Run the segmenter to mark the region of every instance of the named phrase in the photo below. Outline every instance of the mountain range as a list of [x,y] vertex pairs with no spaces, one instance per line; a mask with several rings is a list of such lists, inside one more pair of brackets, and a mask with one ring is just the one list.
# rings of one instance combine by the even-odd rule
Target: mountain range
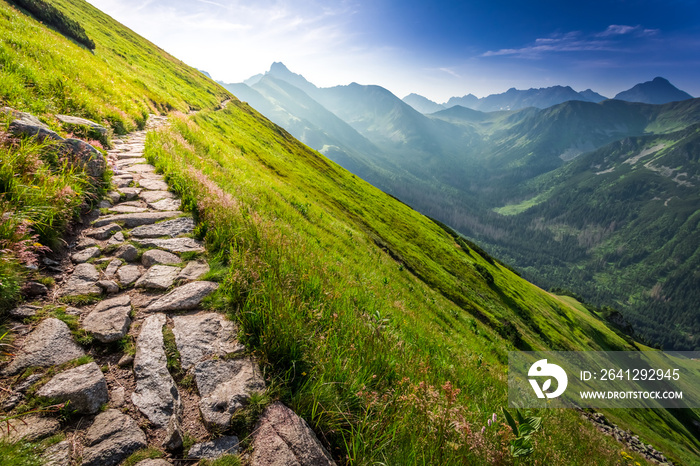
[[[440,106],[414,94],[402,100],[380,86],[351,85],[319,88],[277,62],[269,71],[241,84],[223,85],[303,141],[355,173],[422,212],[445,223],[514,264],[526,277],[542,286],[570,288],[597,305],[611,305],[621,309],[643,339],[668,348],[691,349],[697,346],[698,327],[694,293],[670,293],[663,287],[684,281],[638,248],[619,246],[627,239],[643,234],[655,236],[658,247],[679,239],[685,249],[696,250],[691,236],[677,236],[672,229],[654,230],[658,218],[670,215],[682,222],[670,222],[678,228],[700,208],[693,188],[699,181],[693,157],[671,163],[663,160],[667,151],[677,154],[677,145],[692,147],[693,129],[700,121],[700,99],[677,99],[686,95],[661,78],[634,87],[622,97],[671,102],[661,105],[610,99],[585,91],[588,99],[567,86],[508,92],[479,99],[470,95],[450,101],[497,107],[527,105],[523,109],[486,112],[458,105],[435,111]],[[572,166],[604,165],[591,161],[594,153],[608,161],[622,140],[642,146],[643,138],[667,135],[670,142],[654,154],[660,161],[645,160],[644,164],[622,164],[624,168],[634,167],[635,177],[610,167],[594,170],[586,182],[586,191],[576,187],[583,172],[571,173]],[[631,206],[629,210],[610,208],[608,214],[584,215],[586,208],[575,217],[562,215],[561,204],[553,202],[572,190],[580,194],[575,204],[610,207],[612,200]],[[698,254],[674,258],[686,268],[700,267]],[[667,208],[663,215],[655,208],[647,208],[652,199],[663,199]],[[630,201],[641,188],[656,193],[641,200]],[[607,251],[615,245],[624,253],[614,262]],[[623,176],[624,183],[611,183],[609,176]],[[655,287],[663,290],[664,299],[656,299]],[[638,187],[631,189],[629,179],[635,179]],[[432,112],[427,116],[413,106]],[[646,273],[642,279],[638,272],[641,267]],[[538,238],[523,244],[523,238]]]
[[[479,98],[471,94],[460,97],[452,97],[447,102],[440,104],[414,93],[408,95],[402,99],[421,113],[428,114],[437,112],[457,105],[486,112],[516,110],[528,107],[545,108],[568,101],[578,100],[597,103],[608,98],[589,89],[577,92],[568,86],[553,86],[545,88],[522,90],[512,88],[502,94],[493,94],[486,97]],[[658,76],[652,81],[638,84],[629,90],[618,93],[613,99],[635,102],[658,104],[691,99],[691,95],[678,89],[667,80]]]

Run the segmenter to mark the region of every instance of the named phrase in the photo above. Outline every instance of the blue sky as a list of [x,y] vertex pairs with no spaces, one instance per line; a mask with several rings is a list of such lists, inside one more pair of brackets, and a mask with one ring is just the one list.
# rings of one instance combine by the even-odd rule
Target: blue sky
[[692,95],[700,97],[700,0],[591,0],[574,5],[564,1],[477,0],[460,2],[397,0],[305,0],[87,0],[189,65],[209,71],[215,79],[235,83],[268,69],[272,61],[279,61],[321,87],[354,82],[382,85],[401,97],[413,91],[439,102],[469,93],[482,96],[515,88],[545,87],[557,84],[568,85],[579,91],[590,88],[609,97],[640,82],[662,76]]

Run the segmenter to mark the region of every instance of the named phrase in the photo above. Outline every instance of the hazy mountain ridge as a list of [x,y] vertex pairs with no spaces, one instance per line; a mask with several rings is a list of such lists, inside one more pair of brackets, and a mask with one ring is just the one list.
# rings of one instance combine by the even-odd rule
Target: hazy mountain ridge
[[[380,175],[373,176],[374,183],[421,211],[497,248],[499,255],[510,258],[519,267],[534,267],[526,255],[537,256],[537,242],[521,250],[531,252],[524,255],[507,249],[519,247],[512,239],[532,234],[517,218],[527,208],[519,207],[519,202],[539,204],[544,199],[542,190],[528,191],[530,182],[553,173],[585,154],[626,139],[681,131],[700,122],[700,98],[659,105],[613,100],[594,101],[570,100],[542,109],[531,106],[519,110],[485,112],[456,105],[425,116],[383,88],[356,84],[318,89],[300,76],[278,66],[276,75],[289,77],[312,89],[317,101],[382,150],[383,155],[376,160],[378,166],[392,172],[392,176]],[[571,255],[575,248],[563,252],[561,257],[547,256],[558,265],[527,273],[530,278],[546,286],[555,286],[564,283],[575,288],[571,282],[561,277],[561,271],[587,258],[586,248]],[[597,292],[590,286],[586,294],[593,299],[615,301],[609,291]],[[572,96],[573,89],[562,86],[549,89],[548,96]],[[493,217],[492,209],[501,209],[505,212],[515,211],[515,215],[505,218]],[[537,97],[537,92],[529,94],[511,90],[510,96],[524,99]],[[554,240],[548,232],[534,234],[545,244]],[[400,182],[405,172],[421,182]],[[597,176],[590,179],[589,183],[604,180]],[[491,98],[493,102],[504,98],[505,94]],[[654,312],[651,308],[646,310],[647,319]],[[656,269],[654,263],[646,263],[650,270]],[[587,93],[590,98],[598,98],[592,91]],[[401,167],[401,171],[392,170],[389,166]],[[570,183],[560,178],[563,186]],[[625,302],[617,302],[624,310]],[[551,250],[564,251],[559,247]]]
[[681,101],[694,98],[691,95],[673,86],[669,81],[661,77],[656,77],[654,80],[638,84],[626,91],[621,92],[614,97],[615,99],[636,102],[640,102],[652,104],[661,104],[678,101]]
[[[531,107],[542,109],[565,102],[578,100],[597,103],[607,100],[608,98],[590,89],[578,92],[567,86],[558,85],[545,88],[522,90],[512,88],[503,93],[495,94],[480,98],[470,94],[460,97],[452,97],[447,102],[440,104],[415,93],[407,95],[403,100],[420,112],[426,114],[434,113],[457,105],[485,112],[515,110]],[[653,104],[662,104],[677,101],[692,99],[691,95],[678,89],[667,80],[663,78],[657,77],[653,81],[638,84],[629,90],[618,93],[613,99]]]

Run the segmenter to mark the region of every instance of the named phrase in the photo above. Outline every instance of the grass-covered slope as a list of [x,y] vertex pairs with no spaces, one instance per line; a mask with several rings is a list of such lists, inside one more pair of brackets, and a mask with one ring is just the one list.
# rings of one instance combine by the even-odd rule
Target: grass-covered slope
[[[509,428],[486,426],[486,419],[506,404],[506,351],[521,347],[571,349],[628,349],[633,347],[580,305],[538,289],[452,235],[432,221],[362,181],[300,143],[243,103],[233,102],[224,110],[173,118],[171,127],[149,136],[147,155],[200,216],[200,234],[228,270],[219,305],[237,320],[281,398],[310,422],[338,458],[352,464],[472,464],[509,461]],[[544,412],[546,434],[539,438],[532,460],[548,464],[619,464],[621,448],[583,423],[574,411]],[[693,458],[697,448],[688,431],[667,412],[644,412],[641,423],[657,427],[645,430],[645,438],[681,459]],[[613,417],[633,431],[641,422],[621,413]]]
[[50,0],[51,4],[72,20],[77,21],[96,45],[93,51],[41,24],[26,12],[4,1],[0,2],[0,94],[0,103],[17,109],[40,114],[68,114],[85,117],[110,126],[117,132],[123,132],[144,124],[149,113],[175,109],[183,111],[217,106],[229,93],[198,72],[134,33],[85,2],[74,0]]
[[[42,114],[50,121],[53,112],[75,113],[111,123],[117,131],[142,124],[146,112],[154,110],[201,108],[195,116],[172,115],[170,127],[148,136],[147,154],[200,219],[198,230],[224,279],[213,305],[239,322],[242,336],[260,362],[271,387],[269,398],[282,398],[307,420],[340,464],[481,464],[485,463],[548,464],[621,464],[620,445],[569,410],[543,411],[543,430],[533,437],[536,446],[532,456],[521,461],[510,456],[511,429],[503,422],[500,408],[506,405],[506,351],[518,348],[553,349],[632,349],[630,344],[584,308],[535,287],[444,228],[359,179],[301,143],[241,102],[233,99],[224,110],[214,110],[227,93],[80,0],[53,2],[68,16],[80,22],[96,46],[94,54],[0,2],[3,41],[3,65],[9,64],[1,103]],[[698,445],[683,426],[666,412],[640,412],[640,419],[624,421],[632,430],[645,423],[654,427],[643,431],[643,440],[685,463],[697,458]],[[252,427],[241,417],[234,428],[243,439]],[[51,81],[64,74],[71,79]]]

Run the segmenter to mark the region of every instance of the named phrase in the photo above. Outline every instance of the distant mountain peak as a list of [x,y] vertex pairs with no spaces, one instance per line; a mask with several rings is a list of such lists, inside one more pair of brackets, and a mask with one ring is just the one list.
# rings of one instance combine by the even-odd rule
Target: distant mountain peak
[[270,74],[279,73],[291,73],[291,71],[281,62],[273,62],[270,68],[269,72]]
[[425,97],[415,93],[411,93],[402,99],[405,103],[409,105],[421,113],[425,114],[429,114],[437,112],[445,109],[445,106],[437,103]]
[[317,87],[302,76],[291,71],[281,62],[273,62],[269,71],[265,73],[265,74],[282,80],[297,87],[311,96],[317,89]]
[[677,88],[666,79],[662,77],[655,77],[653,80],[638,84],[628,90],[621,92],[614,97],[614,99],[635,102],[639,102],[651,104],[662,104],[670,102],[692,99],[691,95]]

